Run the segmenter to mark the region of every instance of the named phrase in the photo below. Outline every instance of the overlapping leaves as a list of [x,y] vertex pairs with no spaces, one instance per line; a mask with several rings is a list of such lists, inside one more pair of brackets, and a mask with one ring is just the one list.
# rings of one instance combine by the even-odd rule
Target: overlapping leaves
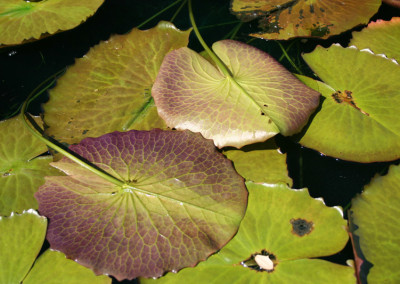
[[204,58],[195,52],[185,47],[172,51],[165,57],[156,80],[152,89],[152,94],[156,103],[159,114],[166,122],[168,126],[182,130],[187,129],[195,132],[199,132],[205,137],[213,140],[217,147],[231,146],[238,147],[257,142],[264,141],[280,132],[285,135],[291,135],[299,131],[305,124],[319,102],[319,94],[303,84],[270,56],[262,51],[243,43],[231,40],[223,40],[213,44],[213,50],[231,72],[232,76],[228,76]]
[[40,216],[33,210],[29,210],[19,214],[13,214],[8,217],[0,217],[0,264],[1,268],[0,273],[0,283],[15,284],[13,283],[34,284],[40,283],[53,284],[111,284],[111,279],[106,276],[95,276],[92,271],[83,267],[71,260],[66,259],[62,253],[48,250],[35,261],[36,258],[41,248],[45,237],[47,224],[46,218]]
[[306,62],[325,83],[302,77],[303,82],[321,93],[325,98],[320,111],[316,114],[306,132],[300,141],[303,145],[317,150],[327,155],[347,160],[362,162],[385,161],[395,160],[400,157],[400,120],[394,119],[400,111],[400,80],[400,68],[397,63],[367,51],[361,51],[355,48],[344,48],[334,44],[329,48],[318,47],[311,53],[303,55]]
[[[38,187],[44,183],[44,176],[62,174],[48,164],[53,161],[53,157],[49,155],[39,156],[49,151],[45,144],[41,142],[30,133],[23,124],[21,117],[15,117],[7,120],[0,121],[0,156],[0,215],[7,216],[12,212],[22,213],[23,210],[33,209],[37,209],[38,205],[34,195]],[[36,122],[41,124],[40,118],[36,118]]]
[[104,0],[88,0],[84,1],[74,0],[31,1],[14,0],[0,1],[0,45],[9,45],[18,44],[31,39],[38,39],[47,33],[53,34],[61,30],[68,30],[77,26],[88,17],[94,14]]
[[357,25],[367,23],[372,16],[377,12],[381,2],[380,0],[361,0],[357,1],[349,0],[338,0],[300,1],[274,0],[232,0],[231,5],[231,12],[244,21],[260,18],[259,25],[262,31],[250,35],[267,39],[276,39],[283,40],[295,37],[319,37],[326,38],[333,35],[339,34]]
[[[309,259],[316,257],[332,254],[342,249],[348,240],[346,228],[346,222],[342,217],[340,209],[327,207],[319,200],[314,199],[309,196],[307,190],[293,190],[282,184],[255,184],[251,182],[247,182],[249,193],[249,205],[237,235],[222,250],[194,268],[186,268],[176,274],[170,273],[158,280],[142,279],[140,283],[304,283],[355,283],[354,268],[342,266],[319,259]],[[262,268],[260,258],[271,265],[268,270]]]
[[372,50],[376,54],[384,54],[389,58],[393,58],[400,62],[400,17],[395,17],[388,21],[378,20],[375,22],[368,23],[370,24],[360,32],[353,32],[352,37],[353,37],[349,44],[350,45],[355,45],[359,49],[368,49]]
[[124,181],[122,186],[116,185],[94,174],[65,158],[53,164],[69,175],[65,177],[47,177],[46,182],[39,190],[36,196],[39,202],[39,211],[50,219],[50,223],[47,236],[52,248],[63,252],[69,257],[99,273],[113,274],[119,280],[126,278],[131,279],[139,276],[158,277],[168,270],[178,270],[186,266],[192,266],[220,248],[235,234],[247,204],[247,192],[242,179],[234,170],[230,161],[217,152],[212,142],[190,132],[164,131],[160,130],[144,131],[133,131],[126,132],[115,132],[96,138],[85,138],[80,144],[69,147],[74,151],[100,168]]
[[360,248],[362,253],[365,258],[373,266],[368,270],[368,264],[361,267],[361,276],[370,283],[394,283],[399,279],[400,275],[398,268],[400,262],[398,256],[400,252],[400,223],[398,217],[400,214],[400,166],[391,166],[386,176],[378,176],[374,178],[361,195],[355,198],[352,203],[351,214],[351,220],[354,224],[355,228],[352,233],[359,238],[354,238],[356,244]]
[[70,144],[77,143],[86,137],[96,137],[114,131],[124,131],[132,129],[141,130],[149,130],[155,128],[166,128],[164,121],[158,116],[150,90],[164,57],[169,51],[187,45],[190,31],[181,32],[168,22],[160,22],[157,27],[144,31],[136,29],[125,35],[116,35],[92,48],[86,56],[77,60],[75,64],[69,68],[64,76],[59,79],[55,88],[50,91],[50,101],[44,105],[45,116],[44,120],[48,128],[45,132],[57,139]]

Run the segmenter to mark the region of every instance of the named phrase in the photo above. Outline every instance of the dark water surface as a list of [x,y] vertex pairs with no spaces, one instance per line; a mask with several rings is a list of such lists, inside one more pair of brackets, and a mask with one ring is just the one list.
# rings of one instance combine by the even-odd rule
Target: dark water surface
[[[0,49],[0,119],[4,119],[16,111],[21,104],[35,87],[58,71],[74,63],[74,59],[81,57],[93,46],[115,34],[124,34],[157,12],[161,10],[174,1],[149,0],[145,1],[131,0],[106,0],[95,15],[75,29],[57,34],[25,45]],[[283,152],[287,152],[287,160],[290,175],[293,179],[295,188],[307,187],[313,197],[322,197],[328,206],[338,205],[346,207],[354,196],[362,191],[364,185],[368,183],[372,177],[378,173],[384,174],[390,163],[377,163],[363,164],[343,161],[333,158],[324,156],[315,151],[301,147],[290,139],[280,136],[276,139]],[[238,23],[237,19],[228,13],[229,1],[203,0],[205,1],[194,1],[194,12],[197,23],[204,38],[210,46],[213,42],[224,38]],[[351,35],[350,31],[341,35],[333,37],[326,41],[312,39],[305,42],[298,40],[289,53],[299,67],[307,72],[307,68],[300,58],[301,52],[311,52],[317,44],[329,46],[336,41],[346,45]],[[268,52],[277,59],[281,58],[282,52],[276,42],[256,39],[251,44]],[[374,18],[389,19],[393,16],[400,16],[400,10],[383,5]],[[186,5],[175,19],[174,24],[181,29],[190,28]],[[145,25],[142,29],[152,28],[161,20],[170,20],[180,4]],[[344,264],[346,259],[353,259],[351,247],[349,244],[341,253],[327,259]],[[242,26],[238,33],[238,39],[244,41],[250,40],[246,32],[258,27],[256,22],[251,22]],[[36,114],[41,112],[41,104],[47,100],[47,96],[43,95],[34,104],[31,111]],[[203,50],[192,32],[189,46],[198,51]],[[291,71],[296,71],[285,59],[280,62]],[[289,44],[283,41],[284,47]]]

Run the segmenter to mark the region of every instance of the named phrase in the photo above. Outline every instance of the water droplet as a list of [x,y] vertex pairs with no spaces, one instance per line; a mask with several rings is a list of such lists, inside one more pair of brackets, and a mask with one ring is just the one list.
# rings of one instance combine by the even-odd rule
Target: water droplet
[[14,51],[9,52],[8,55],[8,56],[12,57],[10,56],[13,56],[17,54],[17,51],[14,50]]

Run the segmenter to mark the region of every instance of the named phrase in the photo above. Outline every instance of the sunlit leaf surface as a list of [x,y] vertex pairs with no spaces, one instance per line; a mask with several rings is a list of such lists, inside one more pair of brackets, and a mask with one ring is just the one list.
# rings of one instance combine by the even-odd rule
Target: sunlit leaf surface
[[45,123],[49,126],[47,133],[59,140],[71,144],[76,143],[86,137],[96,137],[114,131],[124,131],[132,129],[141,130],[150,130],[154,128],[167,128],[164,122],[158,115],[150,91],[165,54],[174,49],[187,45],[190,31],[181,32],[170,23],[162,21],[157,27],[143,31],[136,29],[125,35],[116,35],[94,47],[82,58],[77,60],[58,81],[56,87],[50,91],[50,101],[44,105],[45,117]]
[[366,24],[373,15],[377,12],[381,2],[380,0],[317,0],[294,1],[282,0],[232,0],[231,5],[231,12],[243,21],[248,21],[259,17],[259,22],[260,32],[251,34],[253,36],[268,39],[278,39],[283,40],[295,37],[316,37],[327,38],[333,35],[339,34],[360,24]]
[[80,265],[72,260],[67,259],[63,253],[51,250],[47,250],[36,261],[32,269],[24,280],[22,284],[37,284],[41,283],[50,284],[111,284],[111,278],[102,275],[97,277],[91,270]]
[[368,49],[372,50],[376,54],[384,54],[389,58],[393,58],[400,62],[400,17],[396,17],[398,18],[393,18],[389,21],[377,20],[376,22],[372,22],[365,28],[359,32],[353,32],[352,35],[353,37],[349,44],[350,45],[355,45],[359,49]]
[[318,47],[311,53],[302,55],[306,62],[325,83],[303,77],[302,80],[311,87],[320,92],[324,97],[321,110],[316,114],[306,132],[299,142],[305,146],[312,148],[327,155],[347,160],[362,162],[387,161],[398,159],[400,155],[400,119],[395,119],[400,112],[400,68],[397,63],[366,51],[360,51],[354,48],[343,48],[337,45],[326,48]]
[[[361,195],[353,199],[351,211],[352,221],[357,227],[352,233],[357,236],[356,240],[366,260],[372,264],[367,277],[368,283],[396,283],[400,277],[400,272],[398,268],[400,264],[400,260],[398,256],[400,253],[400,222],[398,216],[400,216],[400,166],[390,166],[389,173],[385,176],[378,176],[374,178]],[[361,266],[361,273],[367,273],[365,267]]]
[[286,154],[282,154],[275,143],[274,139],[271,139],[263,143],[259,143],[247,146],[240,149],[227,150],[222,153],[233,161],[236,171],[247,180],[256,182],[275,183],[282,182],[286,183],[290,186],[292,185],[292,181],[288,174],[286,160]]
[[[22,213],[23,210],[33,209],[37,209],[38,205],[34,195],[39,186],[43,184],[45,175],[54,175],[61,174],[48,164],[54,160],[51,155],[36,157],[48,151],[47,147],[30,133],[23,124],[19,116],[4,121],[0,121],[0,139],[1,143],[0,148],[0,215],[6,216],[13,212]],[[36,118],[36,122],[41,124],[40,118]]]
[[291,135],[299,131],[305,125],[309,116],[317,106],[319,101],[319,94],[303,84],[268,54],[249,45],[231,40],[224,40],[214,43],[213,49],[233,74],[232,78],[226,76],[210,62],[195,52],[185,47],[170,52],[165,58],[153,87],[152,93],[160,115],[166,122],[168,126],[181,130],[188,129],[194,132],[199,132],[205,137],[214,140],[216,147],[232,146],[239,147],[256,142],[264,141],[280,132],[285,135]]
[[166,271],[194,265],[222,247],[236,232],[247,205],[247,193],[242,177],[236,174],[230,161],[217,152],[212,142],[190,132],[166,131],[157,130],[149,131],[133,131],[126,132],[115,132],[96,138],[88,138],[69,148],[102,169],[124,181],[126,185],[121,188],[89,172],[66,158],[53,164],[70,176],[63,177],[47,177],[46,182],[39,190],[36,196],[39,202],[39,211],[51,220],[47,236],[52,248],[64,252],[69,258],[76,259],[79,263],[92,268],[97,273],[106,273],[114,276],[120,280],[126,278],[131,279],[139,276],[152,277],[159,277]]
[[53,34],[59,31],[68,30],[74,28],[84,21],[90,16],[93,15],[104,0],[88,0],[84,1],[76,0],[63,0],[41,1],[8,0],[0,2],[0,44],[7,45],[19,44],[26,40],[34,39],[38,39],[46,33]]
[[0,283],[8,284],[21,283],[31,267],[36,257],[39,252],[45,237],[47,224],[46,218],[40,216],[33,210],[23,212],[22,214],[14,214],[9,217],[0,217]]
[[[249,202],[246,214],[235,237],[222,250],[194,268],[186,268],[176,274],[170,273],[158,280],[142,279],[140,283],[269,283],[355,283],[354,270],[353,268],[332,263],[319,259],[309,259],[316,257],[332,254],[341,250],[345,245],[348,239],[346,224],[339,209],[326,207],[321,200],[314,199],[309,196],[307,190],[293,190],[282,184],[278,185],[256,184],[247,181],[249,193]],[[266,268],[261,269],[260,263]]]

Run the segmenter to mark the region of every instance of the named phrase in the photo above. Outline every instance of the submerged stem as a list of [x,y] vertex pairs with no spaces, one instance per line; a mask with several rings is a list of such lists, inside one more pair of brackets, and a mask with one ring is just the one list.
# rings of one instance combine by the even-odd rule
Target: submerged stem
[[296,70],[299,74],[304,75],[304,74],[295,64],[289,56],[288,54],[282,45],[278,40],[277,42],[281,49],[284,55],[289,62]]
[[140,28],[152,20],[166,11],[180,2],[184,0],[177,0],[166,7],[149,18],[147,19],[136,27],[138,29]]

